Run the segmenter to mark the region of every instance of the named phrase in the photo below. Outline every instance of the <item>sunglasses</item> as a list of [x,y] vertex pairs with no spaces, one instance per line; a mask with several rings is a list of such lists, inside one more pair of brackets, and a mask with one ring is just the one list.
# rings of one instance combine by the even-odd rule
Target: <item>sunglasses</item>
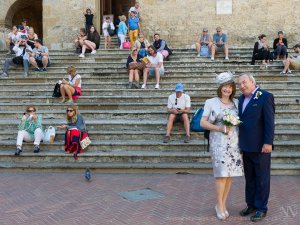
[[35,110],[27,110],[28,113],[33,112],[35,112]]
[[221,32],[219,29],[217,32]]
[[75,111],[73,110],[66,110],[67,113]]
[[177,97],[175,100],[175,105],[177,105]]

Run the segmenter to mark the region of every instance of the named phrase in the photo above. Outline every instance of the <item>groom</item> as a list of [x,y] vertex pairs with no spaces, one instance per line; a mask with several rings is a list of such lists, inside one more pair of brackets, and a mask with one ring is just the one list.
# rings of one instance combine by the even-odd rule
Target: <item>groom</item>
[[256,222],[262,220],[266,215],[268,210],[267,206],[270,190],[270,174],[271,154],[273,146],[274,132],[275,125],[274,122],[275,107],[274,102],[274,98],[272,94],[257,87],[254,77],[252,75],[244,74],[239,77],[238,82],[239,88],[242,93],[239,99],[239,117],[242,122],[239,128],[239,144],[240,148],[243,153],[244,168],[246,184],[245,192],[247,207],[240,212],[240,216],[246,216],[250,214],[255,213],[251,218],[251,221]]

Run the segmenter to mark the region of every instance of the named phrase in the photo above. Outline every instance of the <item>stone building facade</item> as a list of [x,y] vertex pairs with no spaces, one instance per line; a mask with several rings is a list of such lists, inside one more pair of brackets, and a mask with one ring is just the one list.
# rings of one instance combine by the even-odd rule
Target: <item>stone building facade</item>
[[[272,1],[274,0],[139,0],[142,11],[142,26],[144,34],[150,39],[153,33],[157,32],[161,34],[162,38],[166,39],[172,47],[191,47],[194,43],[198,35],[201,31],[203,27],[208,27],[210,34],[214,33],[217,26],[221,26],[228,35],[230,46],[252,46],[258,35],[264,33],[268,36],[270,44],[277,35],[277,31],[282,30],[286,33],[290,46],[300,41],[300,32],[299,28],[300,18],[300,13],[296,13],[300,4],[300,0]],[[115,18],[120,13],[127,12],[128,8],[135,2],[132,0],[0,0],[0,49],[5,48],[4,43],[8,30],[12,25],[20,23],[21,18],[27,18],[28,24],[33,26],[40,37],[42,37],[46,45],[51,49],[62,49],[72,48],[74,37],[79,28],[84,26],[84,20],[83,11],[85,7],[90,6],[95,9],[96,15],[94,22],[99,31],[102,16],[108,14],[114,14]]]

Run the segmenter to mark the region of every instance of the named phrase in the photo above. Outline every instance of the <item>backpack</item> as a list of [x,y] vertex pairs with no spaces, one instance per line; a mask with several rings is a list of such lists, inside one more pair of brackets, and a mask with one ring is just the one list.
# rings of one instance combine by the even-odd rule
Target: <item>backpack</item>
[[202,56],[209,57],[210,55],[209,49],[208,46],[204,45],[202,46],[201,47],[200,52],[200,56]]
[[115,32],[111,27],[111,24],[109,24],[109,27],[108,25],[107,30],[110,36],[114,36]]
[[205,144],[205,139],[208,140],[207,149],[207,153],[209,150],[209,135],[210,131],[205,129],[200,126],[200,123],[204,110],[203,108],[199,108],[193,115],[192,119],[190,123],[190,130],[196,132],[203,132],[204,134],[204,146]]

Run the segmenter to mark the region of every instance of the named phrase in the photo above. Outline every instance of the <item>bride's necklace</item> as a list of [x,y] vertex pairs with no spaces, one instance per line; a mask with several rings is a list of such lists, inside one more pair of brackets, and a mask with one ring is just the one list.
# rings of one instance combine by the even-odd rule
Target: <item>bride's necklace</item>
[[231,103],[230,99],[229,102],[225,103],[225,101],[224,103],[220,97],[219,99],[221,102],[222,103],[225,105],[227,105],[231,104]]

